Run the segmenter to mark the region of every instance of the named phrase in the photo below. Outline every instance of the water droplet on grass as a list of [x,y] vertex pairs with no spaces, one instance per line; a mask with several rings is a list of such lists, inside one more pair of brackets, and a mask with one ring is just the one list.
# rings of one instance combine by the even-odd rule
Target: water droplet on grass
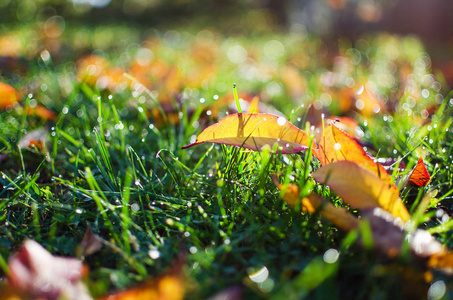
[[437,280],[439,281],[434,282],[430,287],[427,294],[427,298],[432,300],[436,300],[440,299],[445,295],[446,291],[446,285],[444,281],[442,280]]
[[140,205],[137,203],[133,203],[131,206],[131,210],[134,212],[138,212],[140,209]]
[[257,283],[261,283],[267,280],[269,275],[269,270],[266,268],[268,267],[263,266],[262,268],[257,271],[253,272],[254,273],[249,274],[249,278],[254,282]]
[[338,259],[339,257],[339,253],[337,249],[333,249],[333,248],[326,251],[323,256],[323,260],[327,263],[331,264],[335,263]]
[[148,255],[151,257],[149,258],[156,259],[160,257],[160,253],[159,251],[155,249],[152,249],[148,251]]

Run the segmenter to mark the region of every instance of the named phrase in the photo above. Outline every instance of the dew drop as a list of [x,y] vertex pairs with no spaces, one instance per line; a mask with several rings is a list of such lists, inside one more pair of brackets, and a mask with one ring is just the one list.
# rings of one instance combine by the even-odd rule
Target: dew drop
[[362,110],[365,106],[364,100],[363,102],[361,99],[357,99],[355,103],[355,105],[358,110]]
[[140,205],[137,203],[133,203],[131,206],[131,210],[134,212],[138,212],[140,209]]
[[284,126],[286,123],[286,119],[283,117],[279,117],[277,120],[277,124],[280,126]]
[[381,109],[379,105],[376,104],[373,109],[374,114],[375,113],[378,113],[380,110]]
[[338,259],[339,257],[339,253],[337,249],[330,249],[326,251],[323,256],[323,260],[327,263],[331,264],[335,263]]
[[151,257],[149,258],[156,259],[160,257],[160,252],[158,250],[154,249],[148,251],[148,255]]

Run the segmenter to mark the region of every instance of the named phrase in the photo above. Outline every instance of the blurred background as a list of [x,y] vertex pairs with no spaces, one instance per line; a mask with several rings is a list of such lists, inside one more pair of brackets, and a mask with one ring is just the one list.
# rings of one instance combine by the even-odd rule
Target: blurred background
[[[125,72],[131,74],[151,89],[161,90],[160,98],[169,101],[186,88],[208,91],[215,85],[215,92],[222,95],[227,93],[232,82],[241,80],[243,88],[253,94],[259,94],[262,100],[286,100],[288,92],[295,103],[311,103],[319,97],[316,91],[317,84],[338,88],[361,86],[360,82],[370,82],[370,89],[387,101],[401,96],[399,90],[407,85],[405,79],[421,65],[423,70],[418,77],[421,83],[428,73],[435,75],[428,82],[439,81],[445,92],[453,86],[453,18],[449,15],[453,10],[453,1],[440,0],[181,0],[0,0],[0,67],[3,76],[22,73],[29,65],[27,61],[37,62],[41,67],[64,62],[62,69],[69,69],[69,62],[76,62],[75,67],[79,80],[83,81],[84,72],[93,73],[92,65],[108,70],[112,85],[118,85],[118,78]],[[109,84],[98,74],[94,81],[98,88],[105,89]],[[342,74],[337,81],[326,80],[331,70],[333,74]],[[95,54],[94,58],[86,60],[83,56]],[[163,90],[173,92],[162,98]],[[158,82],[166,82],[166,86],[158,87]],[[388,80],[392,76],[404,78]]]
[[90,24],[100,24],[122,22],[147,26],[166,24],[178,25],[195,23],[198,25],[229,28],[253,30],[263,30],[263,26],[269,29],[288,29],[295,24],[302,24],[309,32],[329,36],[341,35],[354,37],[365,32],[380,30],[403,34],[415,34],[426,40],[451,42],[453,30],[451,14],[453,10],[453,2],[441,0],[276,0],[109,0],[0,0],[1,24],[25,23],[43,20],[53,15],[59,15],[68,21]]

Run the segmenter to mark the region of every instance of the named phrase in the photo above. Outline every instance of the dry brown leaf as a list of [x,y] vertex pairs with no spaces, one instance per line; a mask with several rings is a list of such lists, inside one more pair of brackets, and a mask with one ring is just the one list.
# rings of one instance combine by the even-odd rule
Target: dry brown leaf
[[7,290],[10,289],[23,299],[42,299],[55,300],[60,299],[77,300],[92,299],[82,281],[82,279],[87,271],[82,262],[76,259],[53,256],[48,252],[39,244],[32,240],[26,240],[23,244],[21,250],[9,259],[8,264],[10,272],[7,277]]

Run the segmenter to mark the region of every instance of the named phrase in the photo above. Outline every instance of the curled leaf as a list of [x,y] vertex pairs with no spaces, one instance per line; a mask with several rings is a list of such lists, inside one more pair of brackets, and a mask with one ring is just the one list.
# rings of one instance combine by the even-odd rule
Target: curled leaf
[[421,156],[417,164],[413,170],[409,178],[409,181],[414,184],[418,186],[423,186],[427,185],[430,179],[430,176],[427,170],[424,162],[422,157]]
[[406,208],[399,197],[399,193],[395,185],[390,185],[375,174],[353,162],[349,161],[338,161],[329,164],[318,169],[312,175],[315,180],[321,183],[328,185],[345,202],[358,209],[363,209],[376,207],[380,207],[392,213],[396,217],[400,217],[403,222],[409,221],[410,216]]
[[227,116],[219,121],[219,122],[208,127],[200,133],[195,143],[182,147],[183,149],[207,142],[221,144],[238,146],[253,150],[260,151],[264,145],[268,145],[273,146],[276,142],[279,146],[279,149],[283,154],[294,153],[307,149],[310,139],[307,134],[290,123],[284,117],[280,117],[270,114],[260,113],[256,114],[244,113],[240,113]]

